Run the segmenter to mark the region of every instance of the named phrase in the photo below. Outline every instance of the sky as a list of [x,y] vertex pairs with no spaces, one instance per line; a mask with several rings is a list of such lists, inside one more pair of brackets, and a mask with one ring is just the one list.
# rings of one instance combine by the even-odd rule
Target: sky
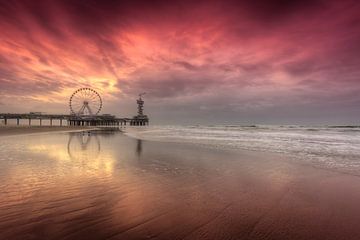
[[40,111],[50,113],[69,113],[69,96],[80,87],[90,87],[98,91],[103,100],[102,112],[124,117],[136,115],[136,99],[139,93],[145,92],[145,111],[153,124],[358,124],[360,120],[360,2],[355,0],[332,1],[302,0],[187,1],[161,1],[55,0],[23,1],[0,0],[0,112],[21,112]]

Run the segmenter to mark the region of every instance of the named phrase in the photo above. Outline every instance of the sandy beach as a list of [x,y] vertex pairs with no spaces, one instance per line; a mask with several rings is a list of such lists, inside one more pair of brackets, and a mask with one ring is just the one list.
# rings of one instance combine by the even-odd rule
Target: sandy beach
[[88,134],[76,133],[59,133],[17,136],[0,139],[0,184],[1,188],[0,207],[0,239],[207,239],[360,239],[360,179],[356,176],[316,168],[287,161],[287,156],[247,151],[228,151],[204,148],[198,145],[144,141],[128,137],[118,132],[107,131]]

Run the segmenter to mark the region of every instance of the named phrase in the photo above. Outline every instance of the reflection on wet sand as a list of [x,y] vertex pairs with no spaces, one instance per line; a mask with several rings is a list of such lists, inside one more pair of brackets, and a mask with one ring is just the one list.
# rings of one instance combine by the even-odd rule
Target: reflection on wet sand
[[137,138],[137,143],[136,152],[138,156],[141,156],[142,150],[142,140],[138,139]]
[[356,177],[296,165],[276,156],[272,157],[257,153],[235,153],[212,150],[186,145],[150,142],[133,139],[116,132],[84,132],[86,133],[54,134],[0,139],[2,153],[0,157],[0,184],[1,188],[0,207],[0,239],[360,239],[360,208],[357,203],[360,199],[360,180]]
[[75,161],[90,161],[98,158],[99,154],[100,154],[101,148],[100,142],[97,135],[93,134],[89,131],[90,132],[76,133],[70,133],[67,148],[68,153],[70,158]]

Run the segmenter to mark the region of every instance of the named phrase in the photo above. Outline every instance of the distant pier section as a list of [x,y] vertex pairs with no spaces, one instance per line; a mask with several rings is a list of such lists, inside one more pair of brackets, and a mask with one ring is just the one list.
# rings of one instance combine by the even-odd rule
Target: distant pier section
[[143,114],[144,104],[142,97],[145,93],[139,94],[139,98],[137,100],[138,113],[136,116],[129,118],[119,118],[114,115],[108,114],[99,114],[102,107],[102,100],[99,94],[95,90],[88,88],[81,88],[74,92],[70,98],[69,102],[70,110],[70,114],[45,114],[40,112],[20,113],[0,113],[0,119],[4,125],[8,125],[9,121],[13,121],[17,125],[23,125],[25,124],[30,126],[34,124],[40,126],[45,125],[45,120],[48,126],[124,126],[128,125],[133,126],[144,126],[149,125],[149,120],[148,116]]

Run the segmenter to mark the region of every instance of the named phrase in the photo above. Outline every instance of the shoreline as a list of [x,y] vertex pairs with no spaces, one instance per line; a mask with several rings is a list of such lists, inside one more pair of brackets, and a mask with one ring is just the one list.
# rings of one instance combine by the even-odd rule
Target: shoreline
[[330,173],[341,175],[350,176],[360,178],[360,174],[351,171],[338,168],[331,168],[331,167],[313,164],[310,162],[304,162],[294,157],[294,155],[289,153],[273,152],[274,151],[265,150],[259,151],[242,148],[226,147],[216,147],[216,145],[203,143],[183,142],[175,140],[167,139],[156,139],[144,138],[137,136],[125,131],[124,134],[127,137],[142,141],[155,142],[161,144],[174,144],[180,146],[185,146],[189,147],[194,146],[198,147],[206,151],[206,150],[215,151],[220,153],[239,154],[247,157],[254,158],[258,157],[266,159],[268,156],[273,159],[277,158],[281,161],[285,161],[286,163],[295,165],[301,167],[305,167],[310,168],[321,171],[326,171]]
[[[0,238],[9,239],[24,239],[31,235],[40,239],[105,239],[112,235],[114,239],[145,239],[155,235],[157,239],[209,239],[205,236],[216,236],[216,239],[227,239],[239,237],[254,239],[359,239],[359,206],[360,194],[357,190],[360,186],[359,178],[349,175],[344,175],[290,162],[285,156],[251,151],[234,152],[221,149],[204,148],[184,143],[171,142],[143,141],[124,134],[105,134],[97,131],[93,134],[58,134],[34,135],[28,137],[0,138],[4,143],[0,157],[4,192],[0,206],[4,212],[0,220]],[[74,127],[64,127],[70,131],[76,131]],[[76,128],[81,131],[87,128]],[[43,233],[37,230],[45,229]]]
[[88,130],[95,130],[99,128],[97,127],[75,126],[0,126],[0,137],[6,137],[18,135],[25,135],[56,132],[70,132]]
[[[258,151],[240,148],[230,148],[215,147],[214,145],[197,143],[196,146],[202,149],[216,151],[225,153],[240,154],[249,157],[264,156],[268,155],[282,160],[294,165],[309,167],[334,173],[342,175],[347,175],[356,177],[360,177],[360,175],[355,173],[336,168],[335,169],[323,166],[313,165],[307,162],[300,162],[295,159],[292,154],[286,153],[280,153],[268,151]],[[80,126],[23,126],[10,125],[6,126],[0,126],[0,138],[5,137],[28,135],[46,134],[55,133],[80,132],[85,131],[100,130],[104,130],[100,127]],[[155,142],[162,144],[173,144],[187,146],[193,146],[195,143],[187,142],[183,142],[174,140],[164,139],[156,139],[142,138],[136,135],[132,134],[133,132],[129,131],[125,131],[121,130],[126,137],[133,139],[142,141]]]

